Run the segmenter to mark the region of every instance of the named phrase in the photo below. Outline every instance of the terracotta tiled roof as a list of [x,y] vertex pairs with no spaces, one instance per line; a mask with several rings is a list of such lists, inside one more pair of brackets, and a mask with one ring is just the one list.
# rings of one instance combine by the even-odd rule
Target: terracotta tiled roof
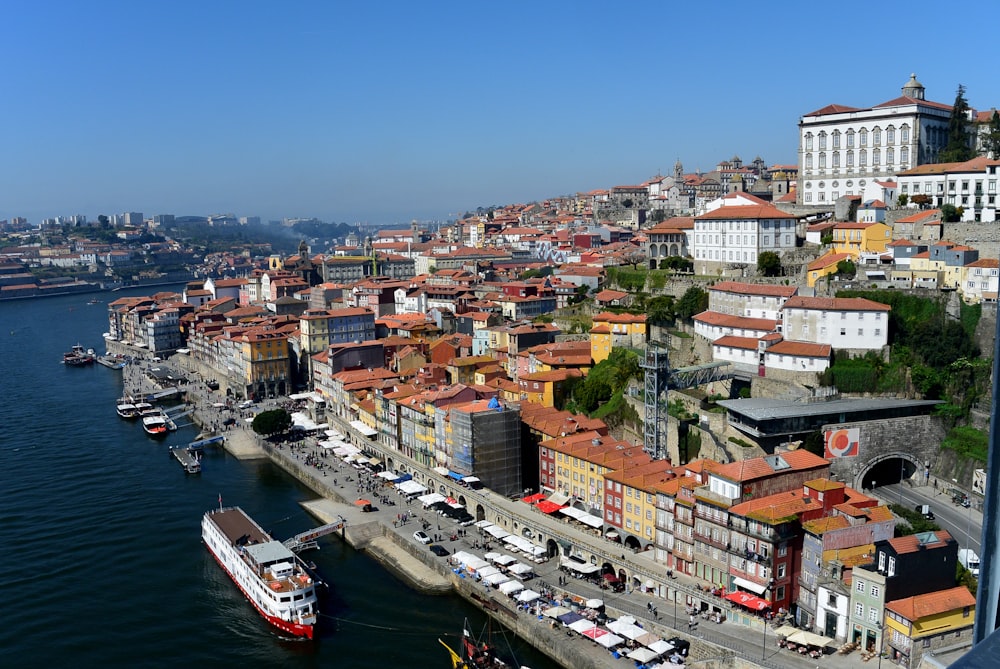
[[693,316],[694,320],[709,325],[742,329],[758,330],[768,332],[776,330],[777,320],[757,318],[750,318],[719,313],[712,311],[705,311]]
[[863,298],[833,298],[796,296],[789,299],[784,305],[782,310],[793,309],[804,309],[830,311],[875,311],[888,312],[892,308],[888,305]]
[[809,263],[806,269],[809,271],[822,269],[838,263],[844,260],[852,259],[851,255],[847,253],[833,253],[831,252]]
[[825,358],[830,356],[832,348],[829,344],[818,344],[807,342],[785,340],[772,345],[766,349],[765,354],[769,354],[786,355],[794,357],[802,357]]
[[756,351],[758,347],[758,339],[746,337],[741,337],[728,335],[719,338],[712,343],[713,346],[722,346],[741,349],[752,350]]
[[762,205],[730,206],[724,206],[696,217],[695,221],[706,220],[739,220],[780,219],[796,219],[794,215],[784,212],[769,204]]
[[[976,607],[976,597],[964,586],[957,586],[952,588],[892,601],[886,603],[885,608],[898,614],[909,621],[914,622],[927,617],[941,614],[960,609]],[[970,616],[968,624],[972,625],[972,617]]]
[[[899,554],[917,552],[921,545],[926,549],[943,548],[952,537],[946,530],[937,530],[939,531],[921,533],[894,538],[888,540],[893,549]],[[927,541],[928,538],[933,538],[933,541]]]

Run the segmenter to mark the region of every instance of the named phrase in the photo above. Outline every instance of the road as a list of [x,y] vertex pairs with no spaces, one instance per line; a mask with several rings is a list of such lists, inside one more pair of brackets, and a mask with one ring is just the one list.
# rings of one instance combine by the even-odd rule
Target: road
[[935,517],[935,522],[950,533],[963,548],[970,547],[981,555],[980,547],[982,527],[982,512],[972,508],[964,508],[953,503],[950,496],[929,486],[914,486],[895,484],[876,487],[874,495],[889,504],[900,504],[912,510],[916,505],[928,504]]

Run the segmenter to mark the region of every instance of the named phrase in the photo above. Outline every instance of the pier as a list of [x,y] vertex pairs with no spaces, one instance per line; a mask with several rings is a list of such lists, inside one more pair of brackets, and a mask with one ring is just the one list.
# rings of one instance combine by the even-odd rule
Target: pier
[[174,446],[170,448],[170,452],[181,465],[186,473],[192,474],[201,472],[201,462],[197,451],[191,449],[190,446]]

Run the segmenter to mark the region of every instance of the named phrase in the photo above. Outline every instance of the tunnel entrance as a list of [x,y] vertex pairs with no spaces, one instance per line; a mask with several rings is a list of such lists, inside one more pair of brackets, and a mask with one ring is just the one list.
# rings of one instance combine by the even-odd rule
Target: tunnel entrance
[[911,479],[918,471],[918,465],[906,457],[899,455],[887,455],[882,459],[872,464],[862,476],[860,482],[862,490],[868,490],[886,485],[896,484]]

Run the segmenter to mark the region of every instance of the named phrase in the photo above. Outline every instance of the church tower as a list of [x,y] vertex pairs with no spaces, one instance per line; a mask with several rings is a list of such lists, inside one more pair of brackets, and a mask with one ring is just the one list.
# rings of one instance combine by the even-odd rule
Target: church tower
[[675,183],[679,185],[682,181],[683,175],[683,167],[681,162],[679,158],[678,158],[674,166],[674,175]]

